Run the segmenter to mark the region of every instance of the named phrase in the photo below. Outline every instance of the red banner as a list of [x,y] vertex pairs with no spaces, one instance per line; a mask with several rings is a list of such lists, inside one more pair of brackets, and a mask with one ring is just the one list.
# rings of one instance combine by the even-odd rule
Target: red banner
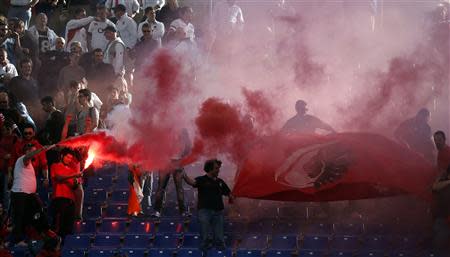
[[323,136],[314,135],[282,136],[272,137],[260,142],[255,142],[248,154],[247,159],[241,164],[235,180],[234,194],[239,197],[288,201],[323,201],[352,200],[388,196],[402,194],[414,194],[425,199],[431,199],[431,185],[436,175],[435,169],[423,157],[380,135],[361,133],[342,133]]

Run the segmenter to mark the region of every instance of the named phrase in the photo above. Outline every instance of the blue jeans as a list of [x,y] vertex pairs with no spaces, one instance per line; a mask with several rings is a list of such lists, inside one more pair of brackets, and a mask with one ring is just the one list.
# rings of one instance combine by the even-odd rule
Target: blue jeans
[[25,29],[28,29],[30,23],[31,15],[32,15],[31,8],[24,7],[20,7],[10,6],[8,12],[8,19],[15,17],[23,21],[25,25]]
[[224,216],[223,211],[218,211],[207,209],[200,209],[198,212],[198,217],[200,225],[200,235],[201,243],[200,248],[203,252],[207,251],[210,246],[210,240],[209,233],[212,232],[213,236],[213,242],[216,247],[221,250],[225,248],[224,237]]

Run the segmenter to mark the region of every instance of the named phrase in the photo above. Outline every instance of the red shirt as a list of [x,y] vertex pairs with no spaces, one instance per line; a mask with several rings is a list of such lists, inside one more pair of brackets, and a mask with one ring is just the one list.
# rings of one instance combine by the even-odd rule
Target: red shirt
[[[14,162],[14,150],[15,144],[18,140],[18,139],[15,135],[12,135],[8,136],[3,136],[0,140],[0,172],[7,172],[8,167],[13,167],[15,163]],[[5,154],[6,155],[9,154],[11,158],[7,159],[4,159]]]
[[437,160],[439,169],[446,171],[448,168],[450,164],[450,147],[447,145],[446,145],[442,148],[444,149],[439,150]]
[[[15,145],[14,156],[13,154],[14,163],[21,156],[25,154],[23,150],[24,146],[29,143],[31,143],[35,145],[36,149],[39,149],[43,147],[36,139],[33,139],[29,141],[24,139],[17,141]],[[34,160],[32,163],[34,168],[36,172],[40,170],[47,170],[48,168],[46,156],[45,151],[39,154],[37,158],[34,158]]]
[[65,165],[61,162],[57,163],[56,163],[51,166],[51,176],[53,183],[53,198],[67,198],[72,200],[75,201],[75,196],[73,186],[74,188],[75,182],[75,178],[65,180],[61,182],[57,182],[54,178],[56,176],[63,176],[72,175],[76,173],[77,171],[75,167],[67,166]]

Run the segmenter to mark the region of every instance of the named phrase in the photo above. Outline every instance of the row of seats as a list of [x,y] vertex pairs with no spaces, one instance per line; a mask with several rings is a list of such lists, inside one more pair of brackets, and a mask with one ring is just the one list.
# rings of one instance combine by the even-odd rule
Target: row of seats
[[[258,235],[247,236],[242,239],[238,239],[229,234],[226,239],[226,245],[234,249],[240,249],[263,250],[267,249],[288,250],[294,250],[298,249],[307,250],[319,250],[323,251],[328,249],[340,251],[405,250],[413,251],[420,249],[424,242],[418,237],[401,237],[395,238],[377,237],[373,236],[360,238],[351,236],[326,237],[322,236],[305,236],[301,237],[291,236],[280,236],[270,237]],[[94,236],[88,235],[75,235],[67,236],[65,240],[65,248],[76,249],[103,248],[117,248],[121,247],[128,248],[198,248],[200,244],[200,238],[198,234],[158,234],[128,234],[123,236],[111,234],[98,234]]]
[[[262,251],[252,250],[254,251],[244,250],[239,250],[234,252],[230,250],[219,251],[217,250],[211,250],[207,252],[207,257],[288,257],[446,257],[448,256],[425,252],[420,253],[410,252],[389,252],[379,251],[353,252],[331,251],[307,251],[309,250],[295,252],[289,251],[282,251],[276,250]],[[201,257],[201,252],[196,249],[180,249],[176,250],[172,249],[124,249],[109,250],[105,249],[101,250],[97,249],[92,249],[87,251],[83,250],[64,250],[61,257],[111,257],[117,252],[127,254],[128,257]]]

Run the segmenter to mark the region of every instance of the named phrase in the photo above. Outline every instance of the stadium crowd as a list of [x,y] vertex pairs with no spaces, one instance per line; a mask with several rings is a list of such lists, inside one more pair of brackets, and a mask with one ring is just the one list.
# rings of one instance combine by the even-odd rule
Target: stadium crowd
[[[91,1],[96,11],[91,15],[80,6],[70,6],[71,18],[65,24],[64,29],[50,27],[48,19],[59,19],[54,14],[61,3],[57,0],[10,0],[6,15],[0,17],[0,173],[1,232],[0,237],[5,246],[1,251],[8,252],[8,247],[16,245],[27,245],[27,238],[34,237],[44,239],[45,243],[40,256],[52,256],[63,238],[72,232],[74,221],[83,219],[83,168],[87,153],[82,149],[62,149],[54,145],[67,138],[92,132],[107,127],[104,121],[108,113],[117,105],[129,106],[132,102],[132,89],[135,72],[155,49],[163,47],[188,55],[197,50],[196,28],[193,22],[194,9],[188,6],[180,6],[177,0],[121,0]],[[199,190],[199,207],[205,211],[198,214],[203,220],[222,219],[219,212],[223,209],[222,194],[232,197],[226,184],[217,178],[221,163],[218,159],[205,162],[204,169],[207,175],[193,180],[182,171],[174,171],[179,184],[182,179]],[[222,0],[215,8],[215,31],[242,30],[244,20],[241,8],[232,0]],[[50,221],[36,192],[53,187]],[[450,155],[443,131],[434,135],[445,142],[440,147],[441,168],[444,172],[450,163]],[[433,189],[440,192],[449,187],[449,176],[446,172],[436,183]],[[157,192],[156,217],[160,217],[161,193],[165,186],[163,182]],[[136,183],[140,174],[134,166],[130,171],[130,184]],[[207,232],[209,227],[202,227],[202,248],[207,247]],[[218,227],[218,247],[224,247],[223,235]],[[140,208],[130,209],[129,215],[139,215]],[[447,213],[440,213],[439,222],[444,223]],[[189,215],[184,209],[180,208],[181,215]],[[179,200],[183,206],[182,191]],[[34,234],[27,229],[33,226]]]

